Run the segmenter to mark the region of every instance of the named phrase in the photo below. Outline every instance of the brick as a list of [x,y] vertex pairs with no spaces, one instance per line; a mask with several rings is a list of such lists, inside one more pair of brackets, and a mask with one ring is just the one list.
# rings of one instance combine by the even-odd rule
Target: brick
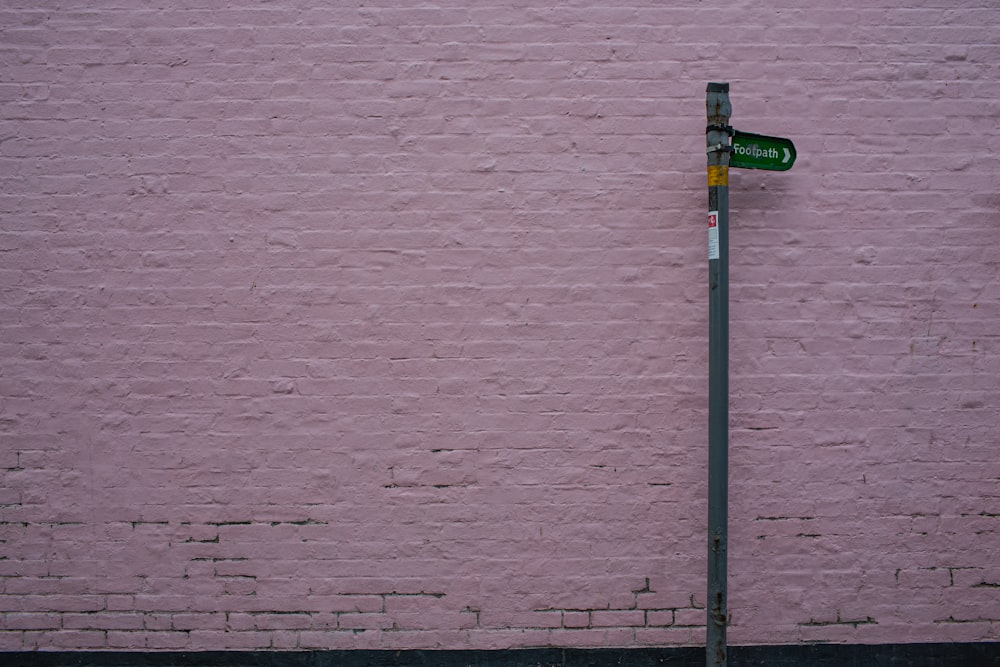
[[271,648],[275,650],[283,650],[287,651],[299,649],[300,641],[300,633],[297,631],[279,631],[271,632]]
[[2,620],[2,626],[4,630],[50,630],[62,628],[62,618],[59,614],[43,613],[15,613],[5,613]]
[[674,625],[674,610],[647,610],[646,613],[645,625],[651,627],[659,626],[664,627]]
[[5,598],[5,606],[10,610],[30,612],[97,612],[104,608],[104,600],[97,596],[80,595],[76,596],[58,595],[18,595]]
[[327,630],[322,631],[314,630],[305,630],[299,633],[299,647],[306,650],[312,649],[316,650],[336,648],[344,648],[348,647],[351,641],[353,633],[345,631]]
[[634,630],[636,643],[640,645],[660,646],[667,645],[675,646],[694,645],[704,641],[704,630],[687,627],[673,627],[669,628],[638,628]]
[[374,630],[379,629],[384,630],[394,628],[395,622],[391,617],[385,614],[377,613],[341,613],[337,614],[336,629],[345,630]]
[[30,645],[26,643],[25,636],[27,634],[21,631],[5,630],[0,630],[0,648],[5,651],[10,651],[23,650]]
[[950,586],[952,581],[950,572],[945,568],[934,568],[905,569],[898,573],[897,578],[901,586],[907,589],[922,588],[942,588]]
[[308,614],[283,614],[265,613],[255,615],[253,627],[259,630],[272,630],[297,629],[310,628],[315,625],[315,621],[312,615]]
[[54,631],[47,631],[40,634],[39,641],[40,645],[50,646],[65,649],[99,649],[107,647],[107,637],[105,632],[94,630],[58,630]]
[[242,632],[228,632],[221,630],[191,630],[189,634],[189,647],[193,650],[207,650],[213,646],[226,645],[235,650],[257,650],[271,647],[271,633],[250,631]]
[[109,611],[130,611],[134,609],[134,599],[129,595],[108,595],[106,598],[105,608]]
[[114,613],[106,612],[98,614],[62,614],[62,627],[66,629],[85,629],[118,630],[138,630],[144,627],[144,615],[132,613]]
[[640,610],[598,610],[591,613],[591,623],[592,627],[618,627],[641,626],[645,624],[645,613]]
[[224,615],[220,613],[194,614],[177,613],[170,616],[170,629],[183,631],[194,630],[221,630],[226,628],[227,623]]
[[650,593],[639,593],[636,598],[638,608],[651,610],[669,608],[679,608],[689,606],[691,602],[691,595],[682,590],[667,589],[662,591],[658,590]]
[[590,627],[591,623],[591,612],[583,611],[563,611],[563,627],[570,628],[581,628]]
[[589,648],[594,647],[632,645],[634,641],[635,629],[631,628],[574,629],[549,630],[548,645]]
[[706,611],[703,609],[678,609],[674,611],[674,624],[678,626],[704,626],[706,622]]
[[187,633],[152,632],[130,631],[108,631],[108,647],[112,649],[127,649],[134,650],[138,648],[169,650],[180,650],[187,647],[189,638]]

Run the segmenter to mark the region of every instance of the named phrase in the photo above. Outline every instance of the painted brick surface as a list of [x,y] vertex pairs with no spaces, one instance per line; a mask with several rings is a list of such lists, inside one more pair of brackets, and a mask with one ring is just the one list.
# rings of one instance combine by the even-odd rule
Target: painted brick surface
[[60,3],[8,0],[0,18],[0,649],[471,648],[698,644],[704,636],[707,397],[707,264],[704,89],[708,81],[731,81],[736,128],[794,138],[800,159],[789,173],[735,172],[732,176],[731,643],[976,641],[1000,639],[1000,478],[996,431],[1000,386],[1000,128],[1000,9],[986,0],[616,3],[457,2],[213,3],[202,0]]

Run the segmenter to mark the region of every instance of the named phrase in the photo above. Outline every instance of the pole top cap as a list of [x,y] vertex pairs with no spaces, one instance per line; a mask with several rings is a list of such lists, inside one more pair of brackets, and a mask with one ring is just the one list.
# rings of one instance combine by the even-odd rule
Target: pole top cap
[[720,82],[709,82],[707,88],[706,92],[727,93],[729,92],[729,82],[718,83]]

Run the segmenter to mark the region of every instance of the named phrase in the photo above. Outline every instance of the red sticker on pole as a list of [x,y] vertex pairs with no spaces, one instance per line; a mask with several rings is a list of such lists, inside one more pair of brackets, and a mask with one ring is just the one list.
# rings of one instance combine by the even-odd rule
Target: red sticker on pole
[[719,245],[718,222],[718,211],[710,211],[708,214],[709,228],[709,260],[715,260],[719,259]]

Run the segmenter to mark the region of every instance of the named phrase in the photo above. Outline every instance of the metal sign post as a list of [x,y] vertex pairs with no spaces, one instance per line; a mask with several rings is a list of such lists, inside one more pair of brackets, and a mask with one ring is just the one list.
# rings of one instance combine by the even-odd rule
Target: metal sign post
[[709,212],[709,421],[708,484],[708,543],[706,663],[709,667],[725,667],[727,663],[726,633],[728,618],[727,596],[729,399],[729,167],[785,171],[790,169],[796,157],[794,145],[789,139],[734,131],[729,124],[732,111],[728,83],[708,83],[706,101],[708,125],[706,129]]
[[728,461],[728,417],[729,263],[729,212],[728,179],[730,151],[730,118],[729,83],[709,83],[707,90],[707,129],[709,233],[709,476],[708,483],[708,575],[706,663],[709,667],[724,667],[727,663],[726,627],[727,621]]

